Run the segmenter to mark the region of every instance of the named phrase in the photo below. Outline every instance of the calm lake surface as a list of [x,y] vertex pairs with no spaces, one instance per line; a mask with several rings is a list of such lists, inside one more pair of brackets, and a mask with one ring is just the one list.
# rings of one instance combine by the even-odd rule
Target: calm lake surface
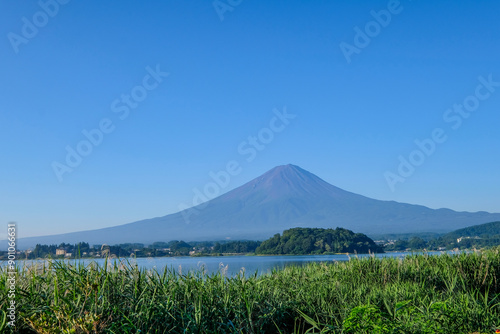
[[[248,276],[252,275],[256,273],[260,275],[272,272],[273,269],[281,269],[287,266],[295,265],[300,266],[312,262],[324,262],[347,261],[351,257],[357,257],[352,254],[348,255],[314,255],[292,256],[235,256],[201,257],[171,257],[112,259],[108,259],[108,265],[113,263],[128,262],[142,269],[155,269],[161,272],[166,268],[185,274],[190,271],[195,271],[204,270],[206,273],[211,274],[221,271],[228,276],[232,276],[242,271]],[[393,252],[389,253],[372,255],[366,254],[361,254],[357,255],[358,258],[373,256],[378,258],[389,257],[403,258],[414,253],[402,252]],[[94,261],[101,266],[105,263],[105,259],[81,259],[77,260],[64,260],[67,262],[88,264]],[[23,264],[30,265],[34,263],[43,263],[43,260],[37,261],[24,261],[18,260],[17,263],[22,266]],[[434,255],[442,254],[445,252],[428,252],[425,254]],[[447,253],[452,254],[455,252],[448,252]]]

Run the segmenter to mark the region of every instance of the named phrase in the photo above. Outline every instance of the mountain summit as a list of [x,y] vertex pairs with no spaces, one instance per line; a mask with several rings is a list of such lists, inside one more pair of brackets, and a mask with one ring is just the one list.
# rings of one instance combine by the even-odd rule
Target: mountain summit
[[94,244],[112,244],[130,242],[150,243],[155,241],[186,240],[257,239],[265,239],[274,234],[293,227],[306,227],[329,228],[341,227],[367,234],[375,233],[447,232],[460,228],[488,222],[500,220],[500,214],[459,212],[447,209],[434,210],[423,206],[376,200],[346,191],[332,185],[313,174],[297,166],[291,165],[282,165],[274,168],[253,180],[237,188],[198,206],[170,215],[102,229],[49,236],[25,238],[18,241],[21,247],[30,247],[37,243],[50,244],[65,242],[73,243],[84,241]]
[[315,175],[295,165],[288,164],[288,165],[279,166],[272,169],[261,176],[234,190],[219,198],[227,200],[230,198],[241,200],[245,200],[245,197],[253,196],[257,193],[261,193],[266,194],[266,198],[275,199],[287,197],[295,197],[312,196],[316,198],[338,194],[339,196],[349,194],[349,193],[341,189],[331,185]]

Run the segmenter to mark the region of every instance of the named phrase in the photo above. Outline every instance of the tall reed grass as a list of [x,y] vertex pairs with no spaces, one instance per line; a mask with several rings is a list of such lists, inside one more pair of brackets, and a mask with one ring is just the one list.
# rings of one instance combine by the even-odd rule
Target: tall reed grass
[[0,322],[0,332],[6,333],[278,333],[492,333],[500,323],[500,256],[499,249],[456,255],[443,254],[438,256],[412,255],[404,259],[388,258],[352,258],[346,262],[315,263],[300,267],[288,267],[262,276],[241,274],[227,278],[223,272],[208,275],[200,271],[180,274],[170,269],[162,271],[142,270],[131,264],[120,265],[107,263],[101,266],[94,263],[87,265],[53,261],[43,266],[17,268],[17,321],[15,330],[6,326],[5,317],[8,300],[6,293],[6,269],[0,269]]

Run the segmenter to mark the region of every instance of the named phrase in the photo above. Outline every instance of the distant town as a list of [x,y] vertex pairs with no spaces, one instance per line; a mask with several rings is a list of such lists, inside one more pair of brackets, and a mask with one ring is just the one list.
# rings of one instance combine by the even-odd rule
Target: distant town
[[[45,245],[39,244],[35,247],[23,250],[17,250],[17,259],[39,259],[48,258],[63,259],[117,257],[162,257],[185,256],[211,256],[249,254],[263,255],[268,254],[319,254],[383,252],[400,251],[438,251],[488,248],[500,245],[500,222],[494,222],[457,230],[443,235],[431,233],[392,235],[394,234],[377,236],[374,241],[363,234],[340,228],[334,229],[295,228],[284,231],[282,237],[278,234],[264,241],[251,241],[247,240],[237,241],[226,240],[218,241],[188,242],[175,240],[167,242],[155,242],[149,245],[141,243],[126,243],[113,245],[101,244],[92,246],[85,242],[81,242],[76,244],[62,243],[58,245]],[[0,252],[0,260],[6,260],[7,252]]]
[[[260,243],[256,241],[206,242],[197,242],[187,243],[183,241],[172,241],[170,242],[156,242],[147,246],[141,243],[128,243],[116,245],[90,245],[86,242],[82,242],[75,244],[62,243],[59,245],[38,245],[34,248],[17,251],[18,259],[28,259],[55,258],[62,259],[116,257],[153,257],[176,256],[195,256],[210,255],[226,253],[226,254],[253,253]],[[7,252],[0,252],[0,259],[6,259]]]

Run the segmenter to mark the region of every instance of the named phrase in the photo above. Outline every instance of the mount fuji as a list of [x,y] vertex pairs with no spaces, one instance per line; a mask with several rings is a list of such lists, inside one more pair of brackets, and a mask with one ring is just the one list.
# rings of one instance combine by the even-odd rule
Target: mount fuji
[[328,183],[317,176],[297,166],[291,165],[282,165],[274,168],[251,181],[235,189],[196,207],[164,216],[101,229],[47,236],[23,238],[18,240],[19,247],[32,247],[36,244],[52,244],[86,242],[90,244],[112,244],[135,242],[148,244],[157,241],[183,240],[190,241],[233,239],[262,240],[292,227],[306,227],[329,228],[341,227],[366,234],[395,233],[439,232],[443,233],[469,226],[500,220],[500,213],[476,212],[459,212],[448,209],[432,209],[424,206],[377,200],[343,190]]

